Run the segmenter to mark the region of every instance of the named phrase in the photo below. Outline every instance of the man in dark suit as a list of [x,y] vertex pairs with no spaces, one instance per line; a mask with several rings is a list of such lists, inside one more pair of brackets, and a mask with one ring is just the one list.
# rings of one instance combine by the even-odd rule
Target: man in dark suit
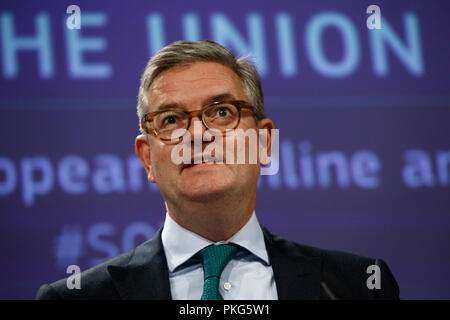
[[[176,42],[160,50],[148,63],[142,75],[137,107],[142,133],[136,138],[135,149],[145,168],[149,181],[157,184],[166,204],[166,219],[163,227],[154,237],[133,250],[81,273],[81,289],[69,289],[65,279],[40,287],[37,299],[319,299],[399,299],[399,288],[387,265],[381,260],[358,256],[348,253],[315,248],[291,242],[272,234],[258,223],[255,211],[257,181],[262,167],[268,164],[273,145],[274,123],[264,114],[263,97],[259,77],[253,65],[245,59],[236,59],[229,50],[211,41]],[[258,132],[265,134],[266,139],[262,139]]]

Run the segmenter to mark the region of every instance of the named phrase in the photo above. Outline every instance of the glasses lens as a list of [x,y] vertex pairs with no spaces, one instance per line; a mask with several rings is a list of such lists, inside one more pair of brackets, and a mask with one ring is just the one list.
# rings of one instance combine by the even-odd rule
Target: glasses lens
[[[188,119],[185,113],[176,111],[172,111],[168,110],[157,115],[154,119],[153,124],[154,122],[154,127],[156,131],[160,137],[165,139],[176,138],[182,136],[182,130],[177,130],[180,129],[187,129]],[[178,137],[172,137],[172,134],[176,129],[179,133]]]
[[230,104],[220,104],[212,106],[204,111],[203,116],[205,123],[209,128],[213,128],[221,130],[234,129],[237,124],[239,120],[239,111],[234,105]]

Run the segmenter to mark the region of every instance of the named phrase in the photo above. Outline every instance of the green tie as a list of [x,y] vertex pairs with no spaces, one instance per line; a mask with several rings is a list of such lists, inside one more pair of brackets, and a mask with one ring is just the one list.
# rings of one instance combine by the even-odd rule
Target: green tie
[[223,300],[223,299],[219,292],[219,288],[220,276],[223,270],[230,260],[234,257],[238,250],[238,247],[228,244],[223,244],[221,245],[211,245],[199,251],[198,253],[202,260],[204,275],[204,286],[201,300]]

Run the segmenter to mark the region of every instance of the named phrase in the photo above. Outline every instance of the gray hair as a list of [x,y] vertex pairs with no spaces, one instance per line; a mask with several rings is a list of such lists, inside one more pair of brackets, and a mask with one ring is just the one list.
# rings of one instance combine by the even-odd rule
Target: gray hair
[[[254,65],[245,57],[236,58],[231,51],[217,43],[206,40],[192,42],[190,41],[177,41],[165,47],[155,54],[148,62],[141,77],[137,105],[137,113],[140,124],[143,117],[148,111],[148,106],[147,91],[157,76],[166,70],[178,66],[186,66],[200,61],[213,62],[219,63],[230,68],[238,75],[242,82],[245,93],[250,102],[256,109],[255,116],[258,121],[266,117],[263,105],[263,96],[261,84],[257,71]],[[139,125],[141,132],[143,131]]]

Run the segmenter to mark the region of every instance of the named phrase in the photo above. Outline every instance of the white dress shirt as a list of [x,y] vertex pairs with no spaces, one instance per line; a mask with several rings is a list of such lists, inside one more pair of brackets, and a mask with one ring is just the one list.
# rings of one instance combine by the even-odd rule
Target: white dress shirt
[[233,243],[247,249],[240,251],[226,266],[221,274],[219,291],[224,300],[249,299],[274,300],[278,299],[273,272],[265,246],[264,237],[254,211],[248,222],[235,234],[228,240],[215,243],[200,236],[184,228],[174,221],[167,213],[162,234],[162,241],[168,265],[171,294],[173,300],[198,300],[202,297],[204,279],[201,260],[193,256],[203,248],[212,244]]

